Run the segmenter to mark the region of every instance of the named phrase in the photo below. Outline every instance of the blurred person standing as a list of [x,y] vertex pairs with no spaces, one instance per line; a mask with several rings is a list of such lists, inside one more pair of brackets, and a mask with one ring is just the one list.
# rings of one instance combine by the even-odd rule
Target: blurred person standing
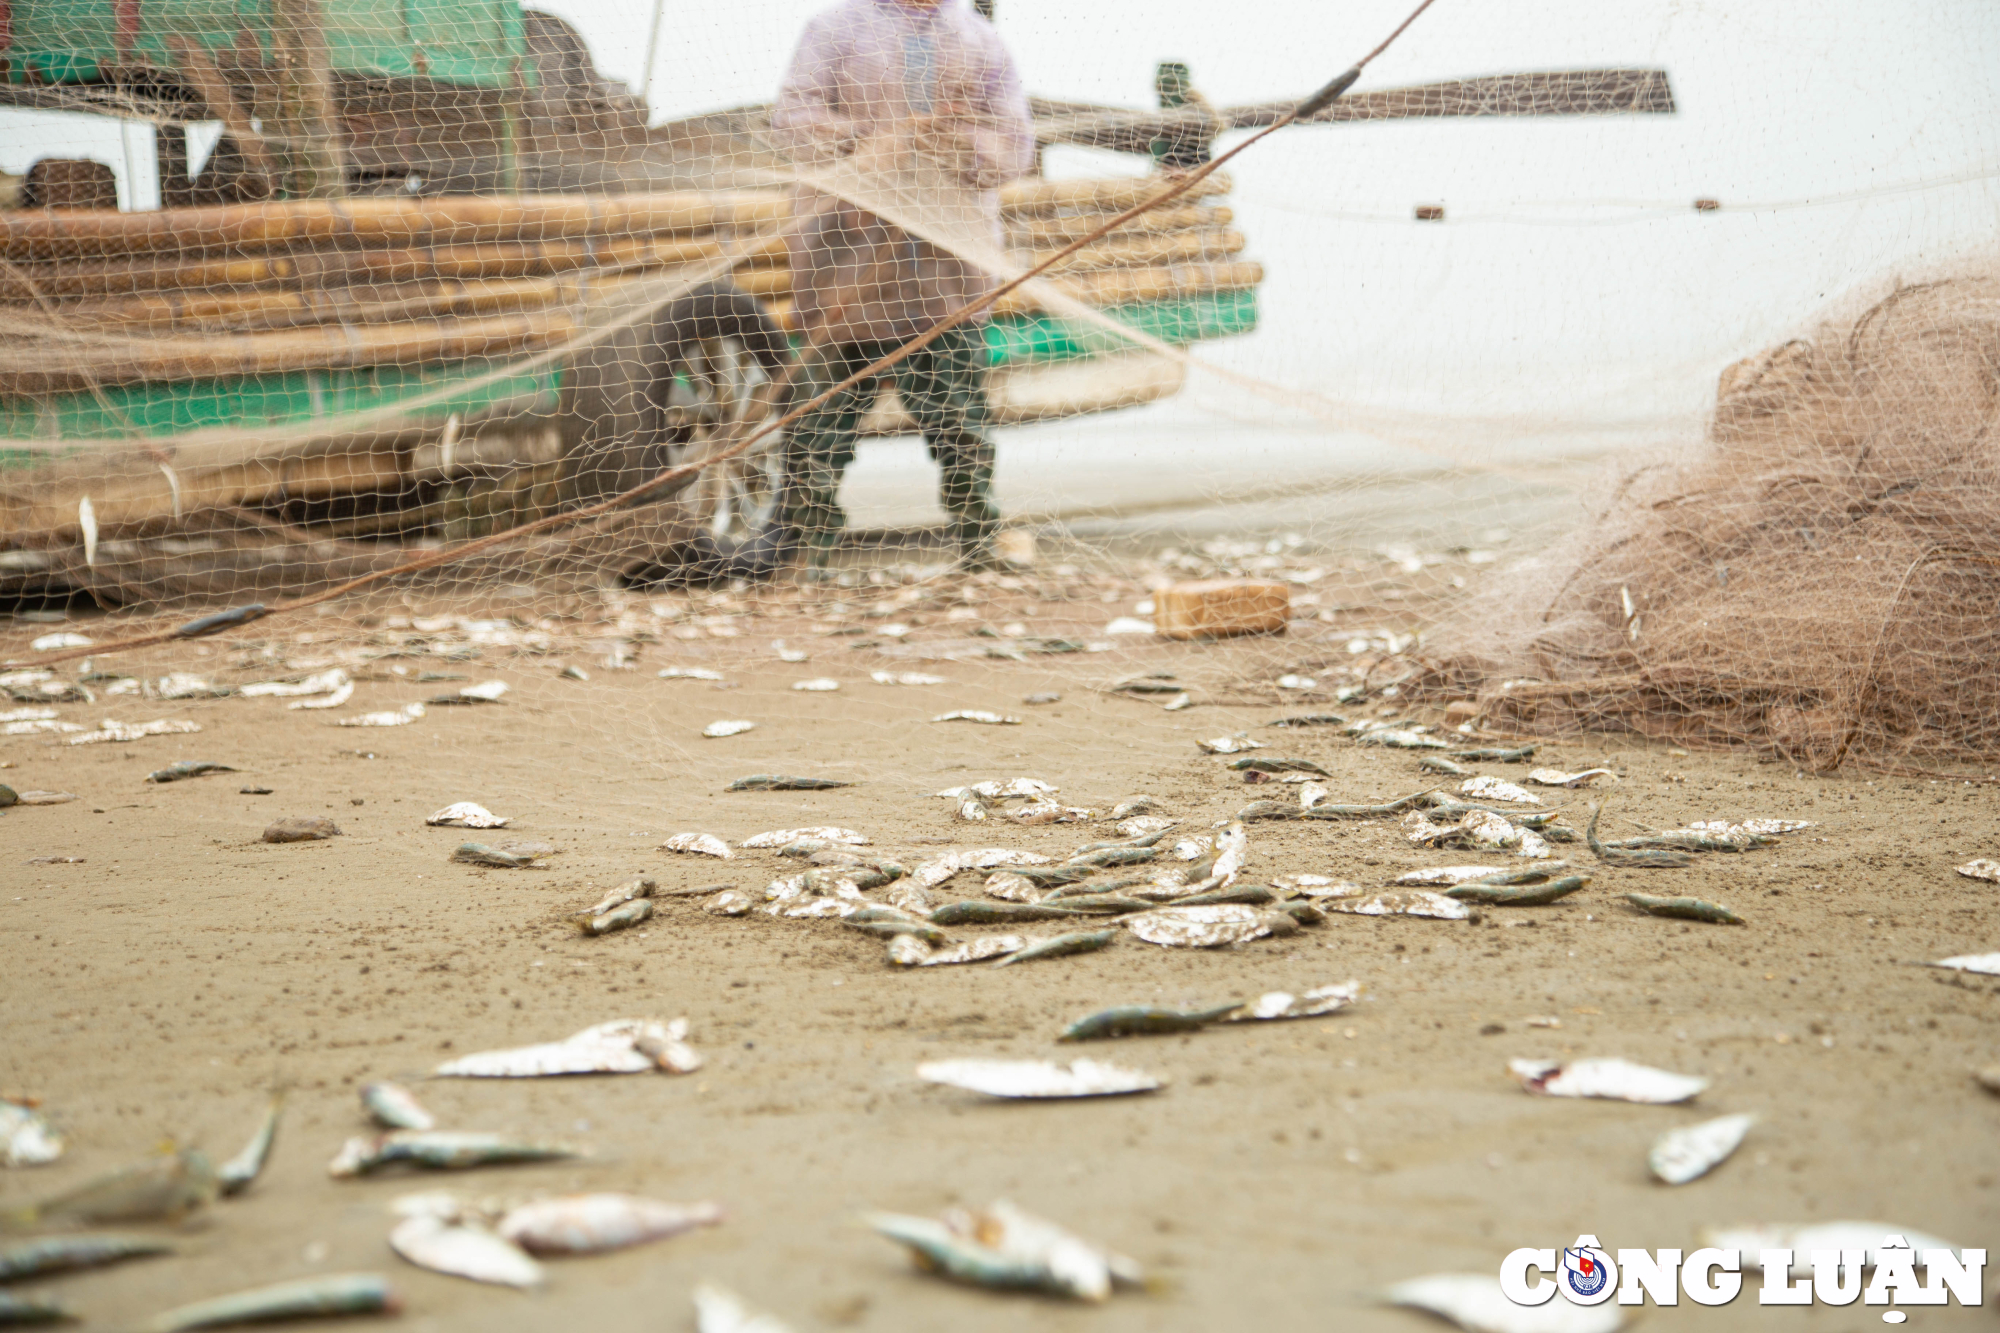
[[[855,164],[864,168],[872,153],[916,152],[978,195],[980,217],[996,246],[1003,244],[998,187],[1032,169],[1035,143],[1026,100],[1014,63],[990,23],[966,0],[843,0],[807,23],[770,120],[774,136],[803,167],[822,166],[866,150]],[[843,474],[854,458],[857,424],[887,380],[892,380],[940,470],[940,498],[960,562],[977,568],[991,565],[999,511],[992,493],[994,446],[987,427],[985,318],[955,326],[879,378],[843,391],[796,423],[788,439],[779,541],[794,535],[804,544],[809,577],[822,577],[845,518],[836,498]],[[997,286],[999,279],[844,200],[801,186],[798,210],[806,221],[788,241],[795,317],[803,330],[828,321],[831,340],[824,355],[802,369],[801,396],[818,394]]]

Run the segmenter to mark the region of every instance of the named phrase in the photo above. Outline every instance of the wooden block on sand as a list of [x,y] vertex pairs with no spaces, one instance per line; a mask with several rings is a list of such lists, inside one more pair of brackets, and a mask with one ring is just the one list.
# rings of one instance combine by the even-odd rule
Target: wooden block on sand
[[1256,633],[1282,633],[1289,620],[1289,588],[1283,583],[1236,579],[1219,579],[1180,583],[1155,594],[1154,624],[1160,636],[1177,639],[1214,638]]

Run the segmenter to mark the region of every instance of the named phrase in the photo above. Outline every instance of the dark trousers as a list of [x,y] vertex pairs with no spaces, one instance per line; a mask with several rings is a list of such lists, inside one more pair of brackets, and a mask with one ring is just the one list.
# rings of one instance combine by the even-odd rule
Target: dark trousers
[[[887,378],[892,380],[940,469],[940,504],[949,517],[951,535],[961,555],[980,554],[998,525],[999,511],[992,494],[994,447],[986,428],[986,345],[980,327],[959,326],[949,330],[874,381],[866,381],[839,392],[792,427],[786,446],[788,482],[784,520],[799,529],[813,563],[823,563],[846,519],[836,497],[843,475],[855,457],[856,426]],[[900,345],[892,341],[868,341],[828,347],[822,358],[802,370],[800,389],[806,399],[816,395]]]

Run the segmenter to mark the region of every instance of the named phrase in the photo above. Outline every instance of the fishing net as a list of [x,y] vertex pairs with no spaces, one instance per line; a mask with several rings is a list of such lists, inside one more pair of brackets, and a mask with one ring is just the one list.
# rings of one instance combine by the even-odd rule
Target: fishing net
[[[1984,139],[1844,196],[1813,178],[1766,198],[1709,199],[1679,140],[1648,139],[1685,111],[1657,53],[1715,45],[1693,29],[1648,51],[1587,35],[1566,68],[1466,76],[1484,38],[1383,73],[1215,175],[1191,176],[1327,76],[1275,13],[1246,16],[1265,52],[1204,95],[1201,63],[1141,60],[1144,97],[1056,87],[1129,34],[1118,15],[948,0],[938,27],[883,37],[866,72],[828,75],[829,31],[809,6],[728,6],[700,16],[549,12],[492,0],[414,0],[396,21],[342,0],[273,0],[254,15],[126,8],[80,15],[53,0],[0,21],[0,604],[18,615],[0,655],[28,665],[251,603],[291,620],[232,622],[243,680],[430,654],[668,665],[738,640],[847,636],[893,656],[1063,657],[1149,643],[1162,592],[1188,579],[1247,578],[1287,589],[1286,632],[1239,647],[1204,697],[1321,702],[1376,692],[1459,705],[1457,719],[1521,734],[1617,726],[1698,743],[1757,743],[1805,763],[1991,753],[1979,653],[1979,282],[1905,290],[1840,337],[1821,332],[1728,372],[1706,449],[1595,487],[1581,463],[1699,436],[1706,405],[1688,392],[1827,292],[1860,288],[1911,252],[1934,263],[1991,221]],[[774,422],[972,298],[1054,260],[939,343],[801,420]],[[843,77],[881,83],[862,133],[820,119]],[[198,665],[183,644],[124,657],[143,690]],[[1791,272],[1754,316],[1731,302],[1729,274]],[[90,682],[23,677],[17,700],[82,697]],[[1743,141],[1775,152],[1785,133],[1735,102]],[[1352,183],[1326,168],[1330,135],[1353,135]],[[1809,271],[1791,262],[1830,234],[1859,238]],[[1595,187],[1589,195],[1548,182],[1565,151]],[[1397,133],[1477,136],[1413,155]],[[1547,278],[1575,266],[1598,275],[1590,293]],[[338,632],[340,654],[282,647]]]
[[1990,519],[2000,495],[2000,455],[1990,434],[1999,406],[1994,373],[2000,351],[2000,285],[1987,276],[1902,286],[1852,321],[1830,322],[1724,371],[1705,447],[1625,468],[1605,484],[1595,520],[1531,567],[1495,582],[1432,637],[1435,658],[1418,688],[1434,697],[1474,700],[1487,723],[1518,732],[1630,731],[1687,744],[1747,744],[1818,772],[1856,756],[1883,762],[1989,760],[2000,751],[2000,687],[1991,671],[2000,565]]

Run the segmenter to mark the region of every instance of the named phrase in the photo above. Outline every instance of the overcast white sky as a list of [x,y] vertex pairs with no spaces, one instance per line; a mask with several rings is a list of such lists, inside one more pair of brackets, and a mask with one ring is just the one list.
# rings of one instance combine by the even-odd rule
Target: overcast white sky
[[[1673,117],[1378,124],[1298,129],[1239,158],[1233,207],[1267,273],[1264,332],[1209,353],[1270,377],[1359,401],[1460,415],[1546,410],[1604,419],[1701,404],[1720,365],[1779,336],[1839,295],[1989,244],[2000,209],[1999,6],[1988,0],[1542,0],[1534,4],[1439,0],[1369,72],[1363,87],[1512,70],[1635,64],[1666,68],[1682,111]],[[999,0],[998,24],[1035,92],[1147,106],[1156,60],[1188,60],[1200,87],[1220,103],[1302,94],[1354,60],[1400,20],[1409,0],[1252,0],[1248,2]],[[771,96],[799,27],[819,0],[667,0],[652,102],[662,118]],[[638,83],[649,10],[641,0],[541,0],[581,28],[607,74]],[[1413,223],[1413,203],[1445,202],[1445,225]],[[1724,212],[1695,216],[1696,196],[1720,198]],[[1076,156],[1057,164],[1066,172],[1107,169]]]

